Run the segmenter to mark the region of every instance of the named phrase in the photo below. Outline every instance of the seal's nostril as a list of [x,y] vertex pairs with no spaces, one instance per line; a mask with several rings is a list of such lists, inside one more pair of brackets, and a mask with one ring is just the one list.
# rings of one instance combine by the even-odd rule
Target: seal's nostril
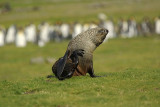
[[106,28],[106,32],[108,33],[109,32]]
[[100,30],[99,31],[99,32],[103,33],[107,33],[110,32],[106,29],[102,29]]

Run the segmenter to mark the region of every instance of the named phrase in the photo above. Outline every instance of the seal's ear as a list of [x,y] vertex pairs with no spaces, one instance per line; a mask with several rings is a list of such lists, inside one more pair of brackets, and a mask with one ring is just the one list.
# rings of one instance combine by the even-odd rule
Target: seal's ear
[[67,61],[69,56],[70,56],[70,52],[71,51],[67,50],[64,56],[58,61],[57,68],[57,76],[59,80],[62,80],[64,78],[60,76],[62,75],[62,74]]

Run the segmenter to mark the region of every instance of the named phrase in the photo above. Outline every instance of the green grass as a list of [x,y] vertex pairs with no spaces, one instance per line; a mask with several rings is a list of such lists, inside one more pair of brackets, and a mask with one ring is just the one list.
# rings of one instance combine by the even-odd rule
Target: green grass
[[44,48],[40,48],[30,43],[26,48],[17,48],[13,45],[2,47],[0,49],[0,107],[16,107],[27,106],[31,107],[34,106],[67,107],[107,107],[105,106],[114,107],[116,106],[121,107],[159,107],[160,103],[160,39],[159,35],[152,37],[141,37],[129,39],[121,39],[119,38],[111,40],[108,42],[103,44],[95,51],[94,56],[94,67],[96,75],[107,75],[107,77],[95,78],[90,78],[88,74],[87,76],[75,77],[62,81],[60,81],[54,78],[48,79],[45,77],[51,73],[51,68],[52,64],[30,64],[30,58],[35,57],[41,56],[45,58],[49,56],[54,57],[57,59],[63,55],[67,46],[68,41],[60,43],[51,43],[47,44]]
[[[63,21],[72,23],[75,21],[85,22],[98,21],[97,17],[98,13],[103,12],[109,17],[112,17],[114,21],[116,21],[122,17],[123,18],[127,19],[132,16],[134,16],[135,17],[137,21],[141,21],[144,16],[148,16],[149,17],[153,20],[155,16],[156,17],[160,15],[160,5],[159,7],[160,1],[158,0],[151,0],[153,1],[147,0],[97,0],[47,0],[1,0],[0,3],[1,4],[8,2],[11,5],[12,11],[11,11],[7,13],[0,14],[0,23],[6,26],[9,26],[10,24],[25,25],[31,22],[38,24],[43,21],[47,21],[51,23],[58,21]],[[36,7],[39,9],[34,11],[33,8],[34,8]]]

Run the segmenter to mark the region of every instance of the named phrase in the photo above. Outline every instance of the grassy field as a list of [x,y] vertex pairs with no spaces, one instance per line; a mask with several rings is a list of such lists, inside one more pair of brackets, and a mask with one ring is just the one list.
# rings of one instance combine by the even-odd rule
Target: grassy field
[[0,48],[0,107],[15,107],[20,106],[33,107],[40,107],[44,106],[51,107],[107,107],[105,106],[113,107],[117,106],[119,107],[123,107],[127,106],[132,107],[160,107],[160,36],[155,36],[153,37],[141,37],[129,39],[121,39],[119,38],[111,40],[108,42],[103,44],[95,51],[94,56],[94,67],[96,75],[107,75],[107,77],[97,78],[90,78],[89,75],[81,77],[75,77],[68,79],[64,81],[60,81],[55,78],[48,79],[45,77],[51,73],[51,68],[52,64],[30,64],[30,58],[41,56],[45,58],[49,57],[60,58],[64,53],[68,43],[67,41],[60,43],[51,43],[47,44],[44,48],[40,48],[30,43],[26,48],[16,48],[15,46],[11,45]]
[[160,0],[108,0],[58,0],[0,0],[0,9],[5,3],[9,3],[10,7],[11,7],[11,11],[4,13],[0,14],[0,24],[7,26],[11,25],[9,24],[25,25],[31,22],[38,24],[42,22],[43,21],[47,21],[51,23],[58,21],[63,21],[72,23],[75,21],[85,22],[98,21],[97,16],[100,12],[101,12],[105,13],[108,17],[112,17],[114,21],[116,21],[121,18],[123,18],[127,19],[133,15],[136,19],[138,21],[142,20],[144,16],[147,16],[154,20],[154,18],[160,15],[160,8],[159,3],[160,5]]
[[[50,43],[46,46],[42,48],[32,44],[28,44],[26,48],[17,48],[13,45],[7,45],[3,47],[0,47],[0,107],[43,107],[43,106],[50,107],[107,107],[105,106],[114,107],[116,106],[121,107],[129,106],[130,107],[160,107],[160,36],[154,35],[151,37],[141,37],[129,39],[123,39],[117,38],[101,45],[94,53],[94,67],[96,75],[107,75],[107,77],[97,78],[90,78],[89,75],[81,77],[74,77],[61,82],[55,78],[47,79],[46,76],[52,74],[51,70],[52,64],[47,63],[39,64],[31,64],[29,59],[36,57],[44,57],[42,58],[52,57],[57,59],[64,55],[68,42],[67,40],[61,43]],[[155,17],[160,15],[160,0],[86,0],[0,0],[0,11],[3,7],[5,3],[10,3],[11,11],[2,13],[0,12],[0,25],[7,27],[12,24],[16,24],[19,26],[23,26],[32,22],[36,24],[46,21],[53,23],[57,21],[63,21],[71,23],[75,21],[85,22],[92,21],[98,21],[97,17],[98,13],[103,12],[109,17],[112,17],[115,23],[120,17],[127,19],[133,15],[137,21],[141,21],[144,16],[149,16],[153,21]]]

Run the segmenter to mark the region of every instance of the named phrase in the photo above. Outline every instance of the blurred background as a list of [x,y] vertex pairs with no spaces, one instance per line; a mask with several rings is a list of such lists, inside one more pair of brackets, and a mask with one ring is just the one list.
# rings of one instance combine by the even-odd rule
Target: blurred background
[[[160,40],[160,0],[0,0],[0,80],[16,80],[27,79],[39,76],[45,76],[51,73],[51,67],[56,60],[63,55],[67,47],[69,40],[73,38],[78,34],[87,30],[98,26],[103,27],[109,30],[109,33],[102,47],[96,51],[95,60],[94,58],[95,65],[95,69],[101,72],[112,72],[122,70],[129,67],[138,67],[142,68],[146,67],[157,68],[160,64],[158,60],[159,56],[157,50],[160,49],[159,44]],[[136,64],[138,59],[140,63]],[[112,58],[115,58],[114,63]],[[147,62],[144,60],[148,58]],[[154,53],[148,53],[149,51]],[[144,56],[140,56],[144,53]]]

